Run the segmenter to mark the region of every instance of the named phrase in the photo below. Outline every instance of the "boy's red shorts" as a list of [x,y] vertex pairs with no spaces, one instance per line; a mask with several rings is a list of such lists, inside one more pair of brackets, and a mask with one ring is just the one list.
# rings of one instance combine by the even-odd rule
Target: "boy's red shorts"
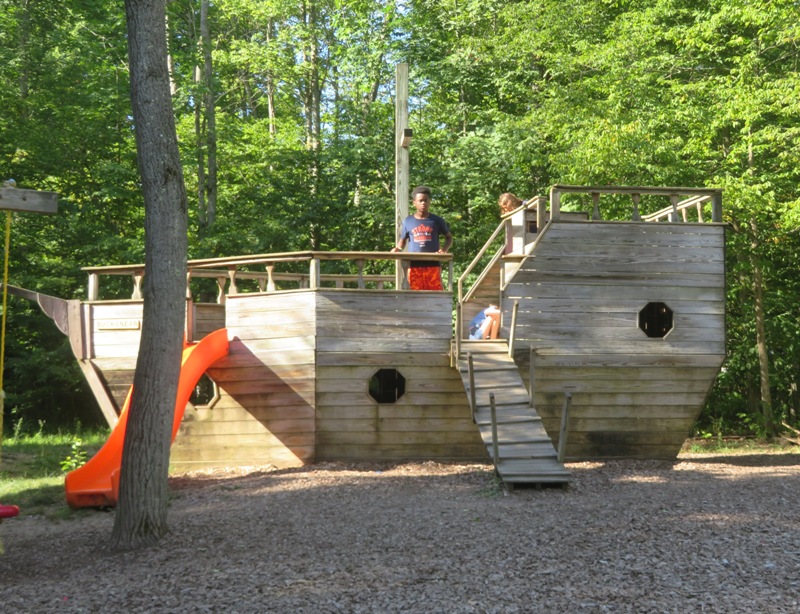
[[432,266],[430,267],[415,267],[409,268],[408,278],[410,289],[415,290],[443,290],[441,278],[441,266]]

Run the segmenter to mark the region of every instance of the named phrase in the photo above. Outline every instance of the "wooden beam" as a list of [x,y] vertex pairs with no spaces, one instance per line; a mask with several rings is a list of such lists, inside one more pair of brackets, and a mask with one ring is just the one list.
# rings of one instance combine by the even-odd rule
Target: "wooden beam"
[[58,202],[57,193],[53,192],[4,187],[0,189],[0,209],[7,210],[38,213],[43,214],[53,214],[57,213]]
[[[395,132],[395,240],[395,242],[399,241],[402,225],[409,212],[409,191],[410,187],[409,156],[408,147],[403,145],[408,127],[408,63],[397,63],[396,68]],[[396,263],[395,277],[396,287],[401,289],[405,281],[405,276],[403,264],[399,259]]]

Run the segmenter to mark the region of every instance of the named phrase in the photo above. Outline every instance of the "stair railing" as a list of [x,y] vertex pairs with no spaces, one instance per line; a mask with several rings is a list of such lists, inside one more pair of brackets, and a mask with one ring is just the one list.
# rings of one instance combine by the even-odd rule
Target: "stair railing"
[[535,351],[533,347],[530,348],[529,367],[529,406],[534,408],[535,373],[534,360],[535,355]]
[[565,391],[562,412],[557,454],[557,459],[559,463],[563,463],[565,456],[569,418],[569,412],[571,404],[572,395],[569,391]]
[[509,333],[508,352],[509,357],[513,358],[515,335],[516,337],[516,332],[517,316],[519,308],[519,300],[515,300],[513,304],[512,313],[512,318],[511,325]]
[[496,411],[495,396],[493,392],[489,394],[491,417],[492,445],[492,457],[495,467],[497,468],[499,464],[499,452],[498,435]]
[[472,353],[470,351],[467,355],[468,359],[468,373],[470,393],[470,400],[473,422],[476,422],[476,415],[477,409],[476,396],[474,372],[474,366]]
[[[494,242],[503,231],[510,235],[512,222],[510,214],[503,217],[492,234],[457,280],[457,300],[455,322],[455,361],[461,356],[461,344],[463,321],[463,304],[471,299],[474,293],[496,263],[502,259],[505,249],[505,244],[494,254],[473,285],[465,293],[464,284],[467,278],[477,267],[481,260],[487,253]],[[526,246],[517,267],[521,266],[522,261],[529,255],[538,239],[545,232],[547,224],[545,222],[547,200],[541,196],[537,196],[527,202],[525,206],[529,207],[535,204],[537,208],[537,226],[539,230],[537,238],[531,245]],[[501,292],[507,280],[504,274],[500,287]],[[498,305],[502,302],[498,296]]]

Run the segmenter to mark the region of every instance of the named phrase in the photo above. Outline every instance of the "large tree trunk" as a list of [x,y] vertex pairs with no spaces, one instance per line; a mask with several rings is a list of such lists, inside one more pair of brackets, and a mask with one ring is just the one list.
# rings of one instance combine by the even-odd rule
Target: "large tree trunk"
[[167,59],[164,0],[126,0],[131,93],[138,159],[145,205],[145,240],[146,246],[142,335],[134,380],[134,388],[123,451],[119,498],[111,541],[112,548],[125,549],[156,543],[167,531],[168,466],[174,407],[176,399],[184,330],[187,241],[187,200],[180,161],[171,99]]

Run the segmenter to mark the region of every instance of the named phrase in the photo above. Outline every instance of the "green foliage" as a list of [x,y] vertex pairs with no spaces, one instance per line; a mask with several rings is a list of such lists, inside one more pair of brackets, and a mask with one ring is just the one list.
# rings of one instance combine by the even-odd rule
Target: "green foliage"
[[70,448],[70,452],[60,463],[61,470],[65,473],[67,473],[84,465],[88,459],[88,454],[83,446],[83,442],[78,438],[73,440]]
[[[64,472],[76,467],[97,451],[108,437],[108,430],[83,429],[80,425],[74,426],[74,433],[62,431],[48,435],[44,424],[39,424],[38,432],[27,435],[17,432],[2,442],[2,470],[0,474],[0,502],[20,506],[20,515],[42,515],[52,518],[64,518],[73,514],[66,505],[64,491]],[[64,465],[71,456],[73,460],[68,467]]]

